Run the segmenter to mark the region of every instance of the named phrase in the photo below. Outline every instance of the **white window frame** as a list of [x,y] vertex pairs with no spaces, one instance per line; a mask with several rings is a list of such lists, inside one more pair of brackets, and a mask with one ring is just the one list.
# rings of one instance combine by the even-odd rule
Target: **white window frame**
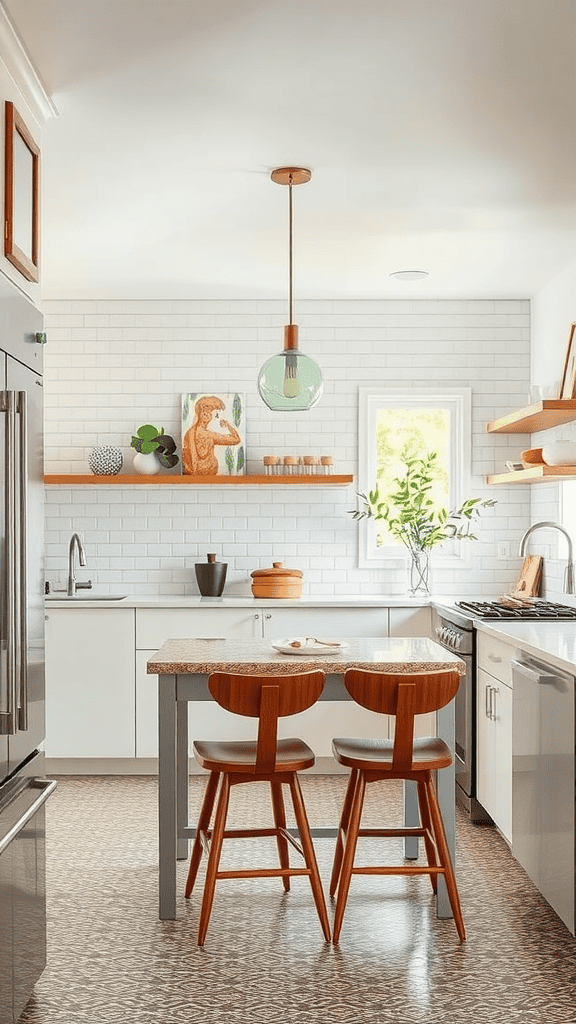
[[[359,388],[358,403],[359,418],[358,427],[358,492],[367,493],[375,486],[376,448],[376,414],[384,406],[414,406],[451,408],[451,433],[450,442],[451,490],[450,507],[455,508],[470,496],[471,436],[471,388],[392,388],[374,385]],[[375,524],[369,519],[358,522],[358,564],[360,568],[374,568],[383,563],[406,561],[407,551],[403,545],[377,548]],[[431,551],[434,564],[440,567],[464,568],[471,563],[470,543],[463,541],[444,545]],[[358,508],[362,509],[362,501],[358,498]]]

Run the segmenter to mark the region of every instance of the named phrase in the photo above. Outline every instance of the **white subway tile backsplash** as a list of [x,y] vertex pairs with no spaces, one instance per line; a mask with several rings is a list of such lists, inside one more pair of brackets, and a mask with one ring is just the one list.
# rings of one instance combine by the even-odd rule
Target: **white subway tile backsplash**
[[[181,395],[187,391],[240,390],[247,396],[247,470],[260,473],[263,454],[333,454],[336,472],[357,472],[358,384],[378,382],[390,386],[471,386],[473,394],[472,491],[482,495],[489,493],[483,474],[498,470],[529,443],[529,437],[486,435],[485,423],[524,403],[529,384],[529,304],[526,300],[306,301],[299,304],[302,348],[320,362],[326,379],[322,403],[305,415],[271,414],[256,395],[256,375],[262,363],[281,348],[285,310],[283,301],[140,300],[83,301],[46,301],[46,327],[51,341],[46,350],[46,472],[87,472],[86,453],[97,444],[112,443],[122,447],[125,473],[132,469],[131,437],[137,426],[148,421],[165,428],[181,446]],[[122,593],[127,588],[147,594],[197,593],[192,564],[213,549],[240,574],[279,560],[304,570],[306,592],[325,594],[358,592],[405,593],[406,567],[398,559],[379,570],[357,568],[357,529],[346,513],[355,503],[356,484],[348,488],[253,487],[191,488],[148,487],[46,488],[47,571],[58,579],[65,570],[71,529],[83,529],[92,573],[98,586]],[[490,595],[508,587],[517,574],[517,564],[492,558],[496,542],[505,538],[513,542],[529,522],[530,488],[499,489],[497,506],[479,529],[482,539],[471,555],[471,567],[434,573],[435,582],[446,593],[470,594],[470,586]],[[556,489],[548,503],[554,510]]]

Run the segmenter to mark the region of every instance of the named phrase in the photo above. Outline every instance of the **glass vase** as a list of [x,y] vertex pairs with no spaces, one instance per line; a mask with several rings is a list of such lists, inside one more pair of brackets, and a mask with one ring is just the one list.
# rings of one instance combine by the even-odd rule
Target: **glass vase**
[[414,597],[429,596],[431,592],[430,561],[430,554],[429,549],[411,550],[409,561],[409,594]]

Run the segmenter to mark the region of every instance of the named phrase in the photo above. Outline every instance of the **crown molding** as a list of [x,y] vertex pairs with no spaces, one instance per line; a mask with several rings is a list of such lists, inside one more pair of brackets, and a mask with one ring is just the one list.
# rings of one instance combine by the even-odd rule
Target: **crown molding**
[[58,116],[58,111],[46,89],[32,60],[26,49],[15,25],[2,3],[0,1],[0,58],[23,96],[33,115],[41,125],[51,118]]

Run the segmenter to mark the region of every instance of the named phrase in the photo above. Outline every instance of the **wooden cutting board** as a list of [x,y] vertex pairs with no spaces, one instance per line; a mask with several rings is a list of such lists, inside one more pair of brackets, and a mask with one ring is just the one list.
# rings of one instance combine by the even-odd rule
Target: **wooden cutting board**
[[539,597],[542,572],[543,557],[539,556],[527,556],[524,561],[519,578],[516,584],[515,588],[512,592],[514,597]]

